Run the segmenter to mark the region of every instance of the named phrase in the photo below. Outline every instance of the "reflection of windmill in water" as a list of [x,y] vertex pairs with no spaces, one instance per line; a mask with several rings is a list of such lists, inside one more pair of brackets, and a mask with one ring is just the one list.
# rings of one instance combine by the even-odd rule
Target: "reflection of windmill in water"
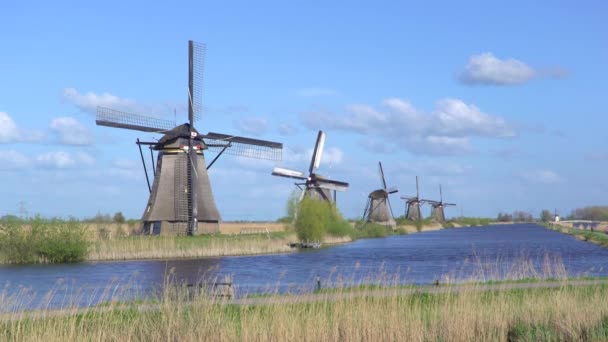
[[[188,46],[189,65],[188,82],[188,123],[176,126],[175,122],[126,113],[98,106],[96,121],[97,125],[165,134],[158,142],[141,142],[137,140],[150,192],[150,196],[142,218],[144,233],[155,234],[194,234],[218,232],[221,219],[215,203],[207,171],[222,153],[262,159],[281,160],[282,144],[273,142],[215,133],[201,134],[194,128],[194,122],[200,121],[202,114],[202,77],[205,49],[204,45],[189,41]],[[146,145],[150,147],[154,177],[152,187],[149,181],[141,145]],[[203,150],[219,154],[206,166]],[[158,152],[157,163],[155,167],[152,149]]]
[[418,176],[416,176],[416,197],[408,197],[402,196],[401,199],[405,200],[406,206],[406,218],[415,221],[423,219],[421,212],[420,205],[426,202],[430,202],[428,200],[420,199],[419,194],[419,189]]
[[428,203],[431,204],[432,208],[431,215],[432,218],[439,222],[444,222],[445,218],[444,207],[449,206],[454,206],[457,204],[451,203],[444,203],[442,199],[442,190],[441,185],[439,185],[440,193],[440,201],[435,201],[429,200]]
[[302,190],[300,200],[305,196],[316,199],[327,201],[331,203],[335,202],[336,191],[346,191],[349,185],[348,183],[329,179],[314,172],[320,166],[325,140],[325,132],[319,131],[307,175],[303,172],[286,169],[277,167],[273,169],[272,175],[277,176],[296,179],[304,182],[294,184]]
[[382,185],[382,188],[373,191],[368,195],[368,199],[363,216],[365,221],[393,227],[397,225],[396,224],[393,216],[392,209],[390,204],[389,195],[398,192],[397,187],[387,188],[387,185],[381,162],[379,162],[379,173]]

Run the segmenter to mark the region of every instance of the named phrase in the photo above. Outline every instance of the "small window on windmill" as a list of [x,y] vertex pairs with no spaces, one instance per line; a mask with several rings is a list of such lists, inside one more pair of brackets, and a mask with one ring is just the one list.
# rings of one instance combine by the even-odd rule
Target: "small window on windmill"
[[161,231],[161,222],[159,221],[154,221],[152,224],[152,234],[155,235],[159,235]]

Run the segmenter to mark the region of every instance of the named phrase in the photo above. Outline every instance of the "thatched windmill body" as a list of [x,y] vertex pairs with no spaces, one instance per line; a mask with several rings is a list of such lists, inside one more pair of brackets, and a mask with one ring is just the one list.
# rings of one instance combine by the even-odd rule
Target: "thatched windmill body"
[[387,188],[387,185],[381,162],[379,162],[379,172],[382,188],[372,191],[369,195],[363,217],[366,221],[392,227],[396,226],[391,207],[389,197],[389,195],[399,191],[396,187]]
[[319,131],[313,152],[307,175],[303,172],[277,167],[273,169],[272,175],[282,177],[291,178],[299,180],[295,185],[302,190],[300,200],[305,196],[315,199],[326,201],[334,203],[336,199],[336,191],[347,191],[349,183],[326,178],[316,173],[315,170],[319,168],[323,152],[325,140],[325,132]]
[[[275,160],[280,160],[282,155],[282,144],[273,142],[215,133],[200,134],[194,127],[194,123],[200,120],[202,115],[202,80],[205,46],[189,40],[188,45],[189,66],[188,71],[188,122],[179,126],[172,121],[138,115],[101,107],[97,107],[96,125],[154,133],[163,133],[162,138],[155,142],[143,142],[137,139],[139,149],[150,194],[145,210],[142,216],[143,232],[149,234],[180,234],[189,235],[218,232],[221,216],[216,206],[207,171],[223,153],[248,157]],[[141,145],[149,147],[154,178],[151,186]],[[208,165],[205,160],[205,152],[215,152],[217,155]],[[155,166],[154,164],[154,151],[158,152]]]
[[431,213],[431,217],[437,221],[440,222],[444,222],[445,218],[444,207],[449,206],[454,206],[457,204],[451,203],[447,203],[443,202],[442,197],[442,190],[441,185],[439,185],[440,195],[440,201],[435,201],[429,200],[428,203],[431,204],[432,209]]
[[405,214],[406,218],[415,221],[423,219],[420,207],[424,203],[429,201],[424,199],[420,199],[419,194],[419,189],[418,176],[416,176],[416,196],[407,197],[402,195],[401,199],[405,200],[406,210]]

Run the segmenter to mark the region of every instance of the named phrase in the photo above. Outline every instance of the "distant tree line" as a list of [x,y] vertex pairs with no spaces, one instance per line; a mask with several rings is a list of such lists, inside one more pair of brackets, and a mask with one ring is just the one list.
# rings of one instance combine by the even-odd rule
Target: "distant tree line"
[[534,221],[533,215],[531,213],[524,211],[515,211],[512,213],[502,213],[502,212],[498,214],[497,219],[498,222],[530,222]]
[[572,210],[571,214],[566,219],[582,220],[603,221],[608,221],[608,206],[589,206],[587,207],[579,208]]

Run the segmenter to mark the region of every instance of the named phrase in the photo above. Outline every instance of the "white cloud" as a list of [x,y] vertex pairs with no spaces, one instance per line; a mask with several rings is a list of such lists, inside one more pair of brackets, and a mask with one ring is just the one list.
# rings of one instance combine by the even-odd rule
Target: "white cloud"
[[43,140],[44,136],[41,132],[30,130],[26,131],[22,130],[8,114],[4,112],[0,112],[0,143],[13,143],[34,142],[38,142]]
[[[174,110],[181,112],[186,112],[187,108],[182,104],[144,105],[133,100],[119,97],[109,93],[98,94],[93,92],[81,93],[76,88],[65,88],[63,91],[63,98],[85,112],[95,115],[98,107],[103,107],[144,116],[160,118],[165,117],[171,120],[174,118]],[[184,119],[186,116],[182,116]]]
[[82,94],[74,88],[65,88],[63,91],[63,97],[83,111],[95,114],[98,106],[122,110],[129,110],[133,111],[137,106],[135,101],[118,97],[109,93],[98,94],[91,92]]
[[525,63],[515,59],[509,59],[503,60],[496,58],[491,52],[488,52],[471,56],[460,77],[461,82],[468,84],[491,85],[514,85],[524,83],[536,77],[537,73],[534,69],[525,64]]
[[36,162],[42,166],[50,167],[55,168],[68,168],[72,167],[76,165],[76,161],[70,153],[62,151],[57,151],[55,152],[48,152],[44,154],[38,155],[36,158]]
[[91,166],[95,164],[95,160],[93,156],[83,152],[81,152],[74,154],[68,152],[62,151],[53,151],[38,155],[35,159],[36,163],[41,166],[50,168],[54,168],[63,169],[76,167],[83,166]]
[[538,183],[551,184],[560,182],[561,178],[558,174],[553,171],[549,170],[544,170],[541,169],[537,170],[533,170],[520,173],[521,178],[527,181],[534,183]]
[[[363,146],[372,151],[400,149],[404,148],[414,153],[421,154],[446,155],[468,153],[472,151],[470,137],[510,137],[516,135],[515,129],[502,118],[484,113],[474,105],[467,104],[460,100],[448,98],[438,101],[435,110],[428,113],[418,110],[409,102],[398,98],[391,98],[383,101],[384,108],[380,110],[368,105],[359,104],[346,106],[346,115],[336,115],[326,112],[320,112],[302,113],[301,118],[306,126],[312,129],[326,128],[354,132],[365,136],[370,139],[363,142]],[[382,146],[382,142],[387,145]]]
[[52,120],[50,128],[57,136],[60,143],[70,145],[87,145],[92,144],[93,140],[91,134],[87,128],[72,117],[60,117]]
[[10,170],[23,169],[29,167],[31,164],[31,160],[25,155],[19,152],[12,150],[7,151],[0,151],[0,170]]
[[244,118],[246,119],[239,120],[236,124],[237,128],[242,132],[246,134],[250,134],[252,135],[259,136],[265,133],[268,125],[266,119],[262,118]]
[[9,143],[18,141],[20,138],[18,129],[16,124],[8,114],[4,112],[0,112],[0,143]]

